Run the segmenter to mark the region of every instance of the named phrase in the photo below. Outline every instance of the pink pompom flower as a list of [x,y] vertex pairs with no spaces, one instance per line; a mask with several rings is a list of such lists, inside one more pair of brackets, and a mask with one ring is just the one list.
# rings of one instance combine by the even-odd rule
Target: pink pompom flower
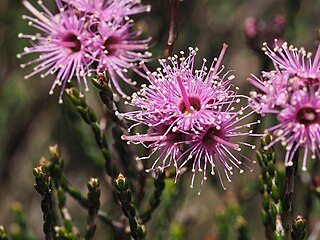
[[[240,145],[255,147],[250,144],[236,139],[241,136],[257,136],[250,131],[245,129],[260,122],[243,123],[253,112],[243,113],[248,107],[236,110],[234,105],[240,102],[240,98],[248,98],[237,93],[238,88],[234,87],[231,83],[235,75],[222,74],[224,69],[221,64],[227,45],[224,45],[219,57],[213,60],[210,69],[206,67],[206,59],[204,59],[201,69],[195,69],[195,57],[198,50],[190,48],[188,57],[181,51],[181,58],[175,55],[166,59],[159,60],[161,67],[154,72],[148,70],[143,62],[142,65],[150,85],[144,85],[141,90],[133,94],[129,105],[137,108],[137,110],[121,114],[125,118],[135,122],[129,130],[136,126],[144,125],[149,128],[147,133],[139,133],[129,136],[123,135],[123,139],[135,144],[142,144],[146,147],[152,149],[150,155],[138,159],[145,159],[156,158],[149,170],[153,170],[158,167],[162,170],[173,165],[176,169],[176,177],[180,174],[183,168],[187,167],[193,172],[191,187],[193,187],[196,173],[202,172],[201,187],[207,178],[207,170],[213,174],[217,172],[224,190],[225,189],[220,171],[223,171],[227,179],[230,180],[229,176],[233,173],[232,166],[239,169],[239,173],[243,171],[242,163],[239,159],[244,157],[240,152]],[[243,165],[249,168],[247,164]]]
[[26,0],[23,0],[23,5],[30,11],[33,16],[23,16],[23,18],[29,21],[29,25],[40,31],[42,33],[30,34],[24,34],[20,33],[18,37],[31,39],[31,47],[25,47],[23,53],[18,54],[18,58],[31,54],[38,54],[40,57],[20,65],[24,67],[35,64],[34,70],[30,74],[25,77],[28,78],[39,73],[42,78],[51,74],[55,75],[55,80],[50,91],[50,95],[58,84],[61,88],[59,102],[62,103],[62,97],[66,84],[73,79],[76,79],[81,95],[82,93],[82,84],[86,90],[88,90],[87,77],[93,72],[97,73],[106,70],[108,71],[111,79],[111,84],[121,96],[126,96],[120,85],[121,80],[134,86],[134,82],[128,76],[127,72],[131,69],[139,74],[142,74],[137,65],[141,61],[147,61],[151,55],[148,51],[150,39],[140,39],[141,31],[133,30],[135,25],[132,19],[129,18],[131,15],[149,11],[150,7],[142,5],[139,1],[82,1],[55,0],[59,12],[55,14],[48,10],[42,1],[37,1],[41,9],[36,8]]
[[280,47],[275,39],[275,48],[271,49],[265,44],[263,49],[268,57],[273,61],[275,69],[269,72],[264,72],[261,79],[254,77],[249,81],[261,91],[259,93],[252,91],[249,104],[253,110],[263,115],[267,113],[276,114],[279,123],[266,130],[272,132],[276,137],[266,148],[271,146],[280,141],[286,148],[285,166],[292,166],[293,157],[299,148],[304,150],[303,157],[302,170],[307,170],[307,161],[309,154],[313,159],[317,156],[320,159],[320,153],[319,149],[320,141],[320,100],[319,96],[320,92],[319,86],[320,72],[320,44],[313,59],[312,58],[312,53],[308,52],[303,48],[299,49],[289,45],[285,42]]

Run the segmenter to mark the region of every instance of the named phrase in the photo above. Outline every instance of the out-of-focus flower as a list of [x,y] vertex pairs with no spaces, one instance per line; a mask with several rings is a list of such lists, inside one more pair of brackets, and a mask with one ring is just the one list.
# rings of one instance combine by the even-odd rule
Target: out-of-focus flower
[[277,110],[279,123],[268,130],[273,132],[277,137],[270,144],[267,148],[279,141],[286,147],[287,152],[285,160],[285,166],[291,166],[293,157],[295,153],[300,147],[304,149],[302,168],[305,172],[307,169],[307,161],[308,153],[311,152],[312,159],[315,159],[317,155],[320,159],[320,97],[318,91],[311,90],[312,92],[306,90],[297,90],[291,95],[290,102],[282,106],[281,110]]
[[303,48],[298,49],[291,45],[289,47],[286,41],[282,45],[278,43],[278,40],[275,40],[274,43],[275,47],[271,49],[265,42],[263,50],[268,57],[272,60],[276,68],[276,70],[279,74],[288,73],[287,79],[292,87],[299,87],[300,83],[304,85],[311,83],[315,80],[317,82],[320,76],[319,67],[320,69],[320,44],[312,62],[311,58],[313,53],[308,52]]
[[260,47],[262,42],[266,41],[269,45],[273,47],[273,41],[276,37],[281,43],[284,36],[286,24],[285,18],[281,15],[277,15],[270,20],[271,21],[265,22],[253,17],[249,17],[245,19],[244,26],[244,33],[248,44],[252,49],[256,51],[260,51]]
[[52,94],[56,85],[62,85],[59,102],[62,102],[62,95],[67,82],[74,78],[77,80],[82,95],[82,81],[88,91],[86,76],[92,72],[100,72],[106,69],[111,77],[111,85],[115,88],[117,92],[124,96],[125,95],[120,86],[119,79],[130,84],[134,84],[127,75],[128,69],[132,69],[140,74],[142,74],[137,67],[137,63],[141,61],[145,61],[150,57],[150,53],[146,52],[150,39],[138,39],[142,32],[133,30],[134,26],[133,20],[128,17],[131,15],[148,11],[150,7],[142,5],[139,1],[131,1],[127,0],[121,1],[77,1],[57,0],[56,4],[59,10],[57,14],[51,13],[44,5],[41,1],[37,1],[42,10],[35,9],[28,1],[24,0],[23,4],[35,17],[23,16],[24,19],[28,20],[30,25],[36,28],[43,33],[29,34],[19,34],[19,37],[31,39],[33,46],[25,48],[23,53],[17,55],[20,58],[24,55],[36,53],[40,55],[38,59],[32,60],[20,66],[24,67],[33,64],[38,64],[32,73],[26,76],[26,79],[38,73],[42,73],[41,76],[43,78],[50,74],[57,75],[49,94]]
[[131,20],[124,23],[117,23],[113,21],[111,24],[102,21],[97,23],[98,26],[95,39],[94,40],[94,44],[90,47],[95,54],[92,56],[95,62],[97,62],[97,72],[100,72],[104,70],[108,71],[112,85],[118,93],[125,97],[126,95],[122,90],[119,84],[119,79],[131,85],[137,84],[127,76],[128,68],[142,75],[136,64],[141,61],[147,61],[151,54],[151,53],[147,51],[150,39],[137,40],[142,31],[132,31],[133,23]]
[[30,39],[33,42],[31,47],[25,47],[24,52],[18,55],[19,58],[25,55],[36,53],[40,54],[38,58],[21,65],[23,67],[33,64],[37,64],[33,72],[25,76],[26,79],[36,74],[41,73],[41,79],[51,74],[55,74],[56,78],[49,93],[53,95],[53,90],[57,85],[62,86],[59,101],[62,104],[62,94],[67,82],[76,77],[80,92],[82,88],[82,80],[86,90],[88,89],[86,76],[89,72],[89,66],[91,62],[87,46],[93,42],[90,37],[84,26],[85,22],[77,13],[74,9],[70,9],[66,10],[62,5],[61,0],[56,1],[60,13],[54,15],[43,5],[42,1],[37,1],[42,9],[42,13],[38,10],[27,1],[23,1],[24,6],[35,16],[33,17],[23,15],[23,19],[29,20],[29,25],[39,29],[43,34],[38,33],[33,35],[20,33],[18,37]]
[[277,137],[265,148],[267,148],[280,141],[285,146],[287,151],[285,161],[286,166],[292,165],[293,156],[299,148],[304,148],[302,169],[307,170],[307,157],[311,151],[311,158],[320,157],[320,151],[319,147],[320,141],[320,92],[319,87],[320,69],[320,45],[312,61],[312,54],[307,52],[302,48],[298,49],[285,43],[280,47],[275,40],[275,47],[272,51],[266,44],[263,49],[266,55],[272,59],[275,69],[270,72],[263,72],[263,77],[259,79],[255,77],[249,80],[249,81],[260,90],[260,93],[252,92],[249,104],[252,109],[263,115],[267,113],[272,113],[277,114],[278,124],[267,130],[273,132]]
[[80,11],[87,12],[96,18],[100,18],[100,20],[105,21],[111,21],[115,19],[118,21],[133,15],[146,12],[150,12],[152,6],[148,5],[142,5],[140,0],[107,0],[109,1],[103,0],[62,0],[71,5]]
[[[286,103],[288,98],[287,89],[287,81],[283,75],[279,75],[274,70],[269,72],[262,72],[262,78],[257,78],[256,76],[252,76],[252,78],[249,78],[248,81],[257,88],[258,88],[260,92],[255,91],[251,91],[250,94],[251,98],[249,100],[249,104],[252,109],[263,116],[267,113],[272,113],[274,108],[281,105]],[[288,74],[283,74],[286,75]]]
[[315,86],[319,85],[320,71],[319,72],[320,64],[320,44],[313,61],[311,60],[312,54],[306,52],[304,48],[298,49],[292,46],[289,46],[285,41],[280,47],[276,39],[274,43],[275,47],[276,48],[270,49],[265,42],[263,50],[268,57],[273,61],[275,68],[276,69],[269,72],[262,72],[262,76],[260,79],[254,76],[252,78],[248,79],[251,84],[258,88],[260,92],[252,91],[249,103],[254,110],[261,114],[270,113],[274,113],[274,108],[281,107],[290,101],[290,97],[294,91],[302,89],[306,87]]
[[224,45],[219,57],[212,62],[210,69],[206,67],[206,62],[204,58],[201,69],[195,70],[194,66],[197,49],[189,48],[189,55],[185,57],[182,51],[181,57],[175,56],[159,61],[162,67],[151,73],[143,63],[142,64],[151,85],[146,85],[138,92],[133,94],[130,105],[138,108],[138,110],[122,114],[125,118],[137,122],[132,127],[139,125],[145,125],[149,127],[148,133],[122,137],[123,139],[136,144],[140,143],[153,150],[150,155],[139,159],[148,159],[153,156],[157,157],[150,169],[158,167],[162,169],[173,165],[176,169],[177,177],[180,173],[182,168],[186,167],[193,172],[191,187],[193,187],[195,177],[197,172],[203,172],[201,187],[206,179],[207,166],[211,166],[211,174],[217,172],[224,189],[219,169],[224,172],[228,180],[234,166],[242,172],[241,163],[235,155],[234,151],[240,154],[240,145],[254,146],[235,140],[234,137],[241,136],[255,136],[250,130],[240,134],[239,130],[257,123],[239,124],[253,112],[242,116],[244,109],[237,111],[233,105],[240,102],[240,97],[237,93],[237,87],[234,91],[230,80],[234,79],[234,75],[227,76],[228,73],[221,75],[224,67],[220,67],[227,45]]

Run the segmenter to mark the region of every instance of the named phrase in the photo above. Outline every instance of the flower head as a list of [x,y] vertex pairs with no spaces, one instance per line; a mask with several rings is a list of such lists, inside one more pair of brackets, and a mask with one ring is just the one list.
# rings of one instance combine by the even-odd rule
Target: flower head
[[87,12],[91,14],[97,18],[102,18],[99,20],[106,21],[110,21],[114,19],[121,20],[129,16],[137,14],[146,12],[150,12],[152,6],[148,5],[142,5],[140,0],[108,0],[110,1],[102,0],[62,0],[71,5],[80,11]]
[[125,97],[126,95],[122,90],[119,84],[119,79],[131,85],[137,84],[127,76],[128,69],[131,69],[141,75],[140,71],[137,67],[137,62],[143,61],[147,61],[151,54],[151,53],[147,51],[150,39],[144,39],[140,40],[136,38],[142,33],[139,31],[132,31],[133,21],[130,20],[124,23],[117,23],[113,21],[112,23],[100,22],[97,23],[98,26],[94,43],[91,47],[92,51],[96,53],[92,57],[97,64],[96,72],[107,70],[110,76],[111,84],[119,94]]
[[281,142],[282,145],[286,147],[287,152],[285,160],[285,164],[288,166],[292,165],[293,156],[299,148],[304,148],[302,170],[307,170],[307,158],[310,151],[313,159],[317,156],[320,158],[320,98],[318,91],[311,93],[311,94],[304,90],[298,90],[293,93],[291,97],[290,102],[283,106],[278,112],[278,119],[279,123],[268,130],[271,131],[277,136],[267,147],[269,147],[277,142]]
[[[207,178],[208,169],[211,175],[218,175],[218,176],[223,188],[226,189],[223,182],[221,172],[218,170],[223,169],[224,174],[228,181],[231,182],[230,175],[233,175],[234,168],[243,173],[245,168],[252,170],[247,163],[252,161],[241,153],[241,146],[246,146],[255,149],[255,145],[244,142],[241,141],[239,137],[248,136],[260,136],[260,134],[253,134],[252,130],[243,131],[247,128],[250,128],[252,125],[259,124],[260,120],[248,123],[240,123],[254,112],[251,111],[243,115],[247,107],[236,111],[231,111],[229,107],[224,112],[218,113],[216,123],[207,125],[205,129],[198,134],[189,134],[184,143],[188,146],[188,147],[184,154],[189,154],[188,158],[182,159],[178,169],[178,173],[184,166],[189,164],[193,174],[190,188],[193,187],[195,176],[198,171],[202,176],[201,187]],[[244,159],[245,161],[240,161],[240,159]]]
[[207,166],[211,166],[212,175],[217,171],[223,186],[222,179],[219,169],[223,169],[228,179],[232,171],[231,164],[243,170],[237,165],[241,164],[232,151],[238,152],[241,144],[252,146],[252,145],[235,140],[234,137],[241,136],[253,136],[252,132],[239,133],[239,130],[258,122],[242,125],[238,123],[248,117],[252,112],[241,117],[244,109],[238,110],[232,105],[239,102],[241,96],[237,94],[237,90],[233,90],[231,83],[234,76],[220,75],[225,67],[219,68],[226,49],[228,45],[224,45],[219,58],[215,59],[209,69],[205,66],[207,61],[204,60],[201,69],[195,70],[194,66],[197,49],[190,48],[188,57],[183,52],[181,57],[176,56],[170,57],[166,60],[160,60],[161,67],[152,74],[142,62],[143,68],[148,76],[149,86],[144,85],[140,91],[132,95],[131,105],[138,108],[138,110],[122,114],[126,118],[136,122],[132,127],[139,125],[145,125],[149,127],[148,133],[129,136],[123,136],[123,139],[136,144],[140,143],[153,150],[150,155],[139,159],[149,159],[153,154],[157,158],[150,169],[158,167],[162,169],[174,165],[177,177],[181,172],[182,168],[188,167],[193,173],[191,187],[193,187],[196,172],[203,171],[201,186],[206,178]]
[[133,31],[134,23],[128,16],[146,11],[150,8],[146,6],[141,5],[139,1],[116,1],[111,0],[106,3],[103,1],[78,1],[56,0],[56,4],[59,10],[57,14],[51,13],[44,5],[42,1],[38,1],[41,10],[37,9],[27,1],[23,0],[23,4],[35,17],[23,16],[24,19],[28,20],[30,25],[36,28],[42,32],[34,35],[19,33],[19,37],[31,39],[33,46],[25,48],[23,53],[18,54],[18,58],[30,54],[36,53],[40,55],[38,58],[21,65],[23,67],[33,64],[37,64],[33,72],[26,76],[26,79],[36,74],[40,73],[43,78],[53,73],[56,77],[49,94],[52,94],[56,85],[62,85],[61,89],[59,102],[62,102],[62,97],[64,89],[68,81],[75,78],[79,86],[82,95],[82,83],[87,91],[88,89],[86,78],[92,72],[100,72],[106,69],[109,73],[111,78],[111,85],[113,85],[118,93],[125,95],[118,82],[120,79],[127,83],[134,84],[127,76],[128,69],[132,69],[141,74],[137,67],[137,62],[149,60],[150,53],[146,52],[150,39],[138,40],[142,31]]
[[252,92],[249,104],[254,110],[261,114],[271,113],[277,114],[278,124],[266,130],[272,132],[277,136],[266,148],[267,148],[280,141],[285,146],[287,151],[285,161],[286,166],[292,165],[293,156],[299,148],[304,148],[303,162],[302,167],[303,171],[307,169],[307,158],[310,152],[313,159],[316,155],[320,158],[319,144],[320,124],[319,82],[320,76],[320,45],[312,62],[311,58],[312,54],[307,52],[302,48],[298,49],[283,42],[281,47],[277,45],[277,41],[275,41],[276,48],[272,50],[266,45],[263,49],[266,55],[270,57],[274,63],[275,69],[270,72],[264,72],[261,79],[255,78],[248,80],[262,92]]
[[24,77],[28,78],[36,74],[41,73],[41,79],[51,74],[55,74],[56,78],[49,93],[53,95],[53,90],[57,85],[62,86],[59,102],[62,102],[62,96],[66,83],[75,77],[81,91],[82,86],[81,81],[83,81],[86,91],[88,88],[86,79],[86,75],[90,72],[88,67],[92,61],[90,60],[87,46],[91,44],[92,41],[89,35],[85,30],[84,25],[85,23],[83,19],[78,16],[77,12],[73,9],[66,10],[62,5],[63,4],[58,0],[56,2],[59,8],[59,13],[54,15],[43,5],[41,1],[38,2],[44,12],[41,12],[34,7],[27,1],[23,1],[24,5],[35,17],[23,16],[24,19],[28,20],[30,25],[38,29],[44,33],[44,35],[38,34],[32,35],[19,33],[19,37],[23,38],[27,38],[34,42],[31,47],[25,47],[23,54],[18,54],[18,58],[24,55],[36,53],[40,53],[40,57],[20,65],[23,67],[33,64],[37,64],[33,72]]
[[[230,103],[230,99],[229,95],[233,92],[229,83],[234,78],[234,74],[225,79],[225,76],[219,77],[218,72],[220,62],[227,47],[225,44],[221,55],[216,65],[214,61],[209,71],[205,65],[206,61],[204,58],[202,69],[198,70],[194,70],[194,63],[197,50],[190,48],[189,56],[185,57],[183,51],[181,56],[178,60],[178,56],[169,57],[168,60],[163,59],[159,60],[162,68],[158,68],[156,72],[151,73],[147,68],[144,63],[140,63],[147,74],[150,85],[143,85],[139,92],[132,95],[131,105],[141,108],[139,112],[126,113],[126,118],[143,123],[153,124],[154,120],[151,120],[156,117],[158,121],[163,122],[170,120],[170,127],[175,131],[179,129],[181,131],[191,131],[196,132],[203,129],[203,125],[215,122],[215,113],[220,110],[223,106]],[[159,124],[156,120],[154,124]]]

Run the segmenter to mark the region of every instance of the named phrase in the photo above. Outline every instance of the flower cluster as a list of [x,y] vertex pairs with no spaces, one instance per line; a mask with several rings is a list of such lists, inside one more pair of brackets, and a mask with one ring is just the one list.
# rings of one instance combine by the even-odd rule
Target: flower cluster
[[[225,66],[220,66],[227,47],[225,43],[219,57],[214,59],[209,70],[206,66],[207,59],[203,59],[202,68],[195,71],[195,60],[197,49],[189,48],[189,55],[185,56],[183,51],[180,57],[176,55],[168,58],[158,60],[161,66],[154,72],[150,72],[143,62],[141,64],[145,72],[150,85],[143,85],[141,90],[133,94],[131,101],[126,103],[139,109],[138,110],[122,114],[125,118],[136,122],[132,127],[145,124],[149,129],[147,133],[128,136],[124,135],[122,139],[137,144],[141,143],[148,148],[152,148],[150,155],[139,159],[155,158],[154,162],[149,171],[157,168],[164,169],[170,166],[176,167],[176,177],[180,174],[182,169],[189,169],[193,172],[191,186],[193,188],[196,173],[201,172],[202,176],[201,187],[207,178],[208,170],[213,175],[217,174],[223,187],[223,174],[229,182],[235,168],[242,174],[244,167],[250,168],[246,162],[251,161],[241,154],[241,144],[254,149],[254,145],[239,141],[239,136],[253,136],[252,131],[241,131],[260,121],[244,124],[243,122],[252,112],[243,114],[247,107],[236,110],[233,105],[240,102],[240,98],[246,98],[237,93],[238,89],[230,83],[236,77],[228,72],[222,75]],[[246,161],[241,163],[240,158]]]
[[312,158],[320,157],[320,95],[319,83],[320,77],[320,45],[312,62],[312,54],[302,48],[298,49],[292,46],[289,46],[285,41],[280,47],[276,39],[274,49],[270,49],[265,43],[263,49],[265,53],[274,62],[275,70],[268,72],[263,72],[261,79],[254,77],[248,80],[259,89],[259,92],[253,91],[249,102],[250,107],[260,114],[264,115],[267,113],[277,114],[278,124],[267,130],[273,132],[276,137],[267,147],[269,147],[277,142],[281,142],[285,146],[287,151],[285,161],[286,166],[292,165],[293,156],[299,148],[304,148],[302,169],[307,170],[307,159],[310,152]]
[[25,77],[26,79],[41,72],[41,79],[51,74],[55,74],[55,80],[50,91],[51,95],[57,85],[62,86],[60,94],[59,102],[62,103],[62,94],[67,83],[74,77],[82,93],[82,83],[88,91],[88,87],[86,77],[93,72],[99,72],[106,69],[109,73],[111,80],[111,84],[120,95],[126,96],[120,85],[119,80],[121,80],[132,85],[136,84],[127,75],[128,69],[132,69],[136,72],[142,74],[138,68],[137,63],[141,61],[145,61],[151,56],[147,50],[150,39],[139,39],[141,31],[133,30],[134,23],[130,16],[136,14],[150,11],[150,6],[141,5],[140,1],[136,0],[111,0],[107,1],[101,0],[56,0],[55,2],[59,11],[56,15],[50,12],[42,1],[37,1],[42,10],[37,9],[27,1],[23,0],[24,6],[31,12],[34,17],[28,16],[23,16],[23,19],[29,20],[29,25],[35,27],[43,33],[29,34],[24,34],[20,33],[18,37],[30,39],[32,43],[30,47],[26,47],[23,53],[18,54],[18,58],[27,55],[35,53],[39,54],[39,57],[20,66],[24,68],[29,65],[36,64],[33,71]]

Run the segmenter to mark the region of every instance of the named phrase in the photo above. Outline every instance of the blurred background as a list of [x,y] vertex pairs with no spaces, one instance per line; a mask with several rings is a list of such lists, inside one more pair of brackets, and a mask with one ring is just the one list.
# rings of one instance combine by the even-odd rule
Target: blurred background
[[[4,225],[8,231],[15,231],[17,227],[13,222],[12,205],[19,209],[18,201],[27,219],[31,234],[38,239],[43,239],[42,226],[42,215],[40,207],[40,197],[33,187],[34,178],[31,170],[37,165],[41,156],[47,156],[48,146],[59,143],[65,162],[65,176],[85,194],[86,184],[90,176],[101,178],[102,208],[112,211],[113,202],[109,187],[102,171],[103,160],[97,147],[91,130],[86,126],[67,100],[63,105],[58,104],[58,88],[52,97],[48,94],[53,78],[42,79],[38,76],[25,80],[23,76],[32,71],[31,67],[23,70],[18,66],[28,60],[24,58],[19,60],[15,57],[30,42],[17,37],[18,33],[35,33],[20,16],[28,13],[19,0],[0,0],[0,224]],[[241,92],[247,94],[252,88],[245,80],[252,74],[258,75],[262,69],[267,70],[270,63],[260,52],[261,43],[266,41],[272,44],[272,39],[277,38],[286,40],[298,47],[304,46],[308,51],[314,52],[318,44],[320,20],[319,16],[320,0],[303,0],[298,10],[295,6],[297,1],[281,0],[204,0],[190,1],[186,0],[180,2],[178,22],[178,38],[173,52],[178,54],[182,50],[187,51],[188,47],[198,47],[197,64],[201,64],[203,58],[210,60],[219,55],[223,43],[227,43],[229,47],[223,62],[227,69],[235,70],[236,78],[233,83],[240,87]],[[199,197],[198,190],[189,188],[190,176],[188,175],[175,186],[169,181],[160,206],[156,211],[152,221],[147,225],[148,233],[147,239],[237,239],[232,225],[234,212],[229,207],[239,210],[247,220],[252,239],[263,239],[264,230],[260,215],[261,197],[256,183],[261,170],[257,164],[252,164],[253,172],[248,171],[242,175],[235,174],[232,182],[227,184],[228,191],[224,191],[213,179],[212,184],[208,181]],[[153,45],[150,50],[155,58],[162,57],[167,42],[170,16],[170,0],[142,0],[143,3],[152,5],[152,12],[135,17],[138,23],[145,31],[145,35],[152,35]],[[305,199],[305,183],[310,176],[300,175],[295,196],[295,213],[306,213],[308,204]],[[71,214],[80,230],[85,228],[86,212],[70,196],[67,201]],[[99,118],[103,118],[104,109],[95,88],[91,84],[90,91],[86,94],[88,103],[94,108]],[[310,226],[315,226],[320,220],[320,210],[319,203],[313,201],[310,217]],[[108,239],[108,229],[97,219],[98,225],[96,239]],[[260,132],[271,124],[272,119],[267,118],[256,130]],[[157,60],[147,64],[151,70],[157,68]],[[53,1],[44,0],[45,4],[54,11]],[[251,159],[256,159],[253,151],[246,154]],[[283,155],[279,154],[277,159],[281,162]],[[30,0],[33,5],[37,1]],[[146,184],[153,186],[151,181]],[[113,137],[108,133],[108,139]]]

